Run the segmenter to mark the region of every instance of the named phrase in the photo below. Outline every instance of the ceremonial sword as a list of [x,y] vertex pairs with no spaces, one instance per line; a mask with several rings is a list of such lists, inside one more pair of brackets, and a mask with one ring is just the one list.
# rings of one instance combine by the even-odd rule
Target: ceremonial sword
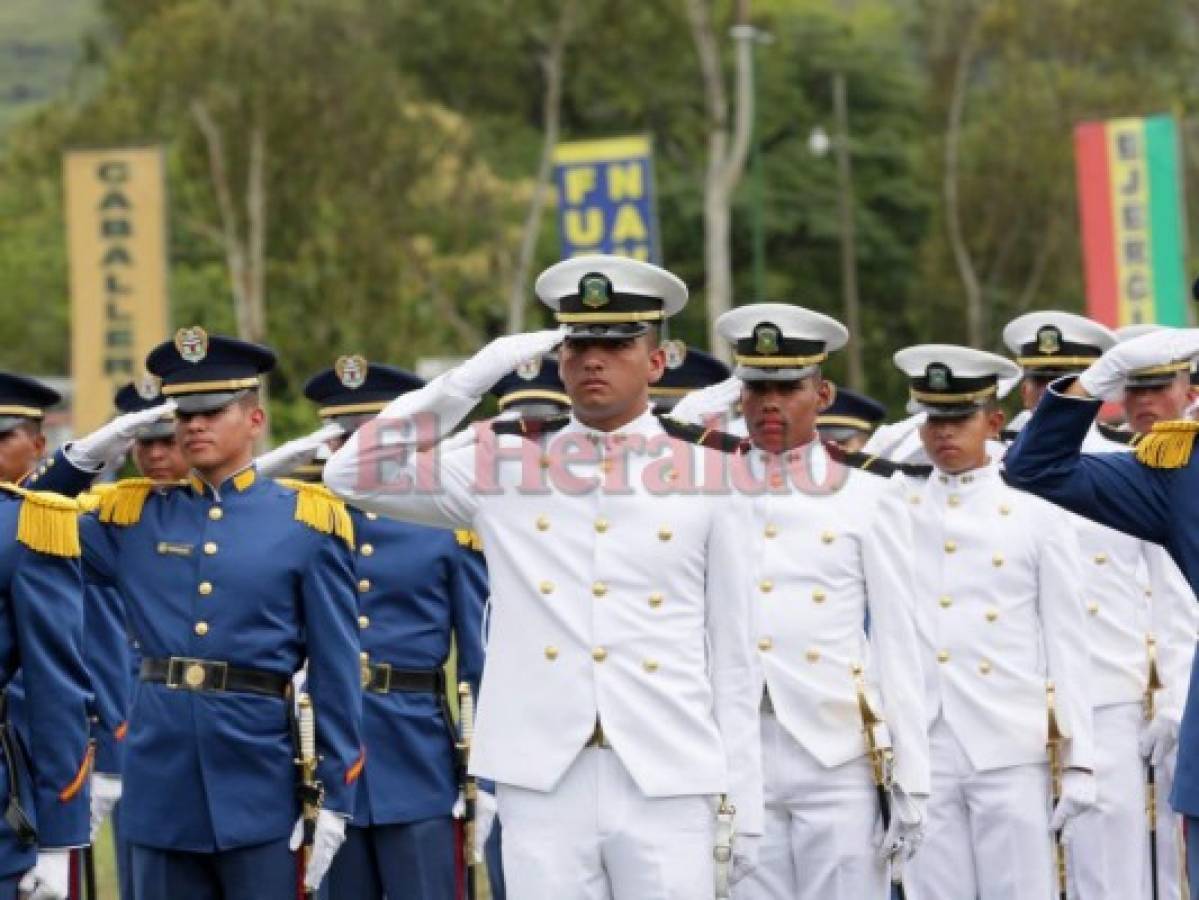
[[[890,793],[893,769],[893,749],[878,740],[876,729],[886,723],[875,710],[868,699],[862,665],[855,663],[851,670],[867,749],[870,760],[879,806],[884,835],[889,829],[891,820]],[[891,871],[892,897],[896,900],[906,900],[906,893],[897,867],[892,859]]]
[[[1150,756],[1145,762],[1146,810],[1148,824],[1152,895],[1153,900],[1159,900],[1159,890],[1158,855],[1156,830],[1157,808],[1156,783],[1156,769]],[[1143,699],[1143,712],[1145,723],[1151,723],[1156,713],[1155,692],[1165,687],[1158,672],[1156,638],[1151,634],[1146,637],[1149,664],[1147,683]]]
[[[1061,800],[1063,780],[1062,745],[1066,739],[1059,726],[1056,711],[1056,692],[1054,683],[1049,680],[1046,684],[1048,718],[1047,737],[1047,750],[1051,782],[1051,796],[1054,809]],[[1062,829],[1054,831],[1054,841],[1059,900],[1067,900],[1067,870],[1065,848],[1062,842]]]

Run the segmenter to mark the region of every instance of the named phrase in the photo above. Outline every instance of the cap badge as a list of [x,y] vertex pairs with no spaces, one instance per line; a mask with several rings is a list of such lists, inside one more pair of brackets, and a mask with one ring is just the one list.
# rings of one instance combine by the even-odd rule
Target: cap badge
[[349,390],[359,389],[366,381],[368,370],[368,362],[362,355],[343,355],[336,360],[334,368],[335,374],[342,385]]
[[928,384],[930,390],[938,392],[947,392],[949,388],[950,376],[950,372],[948,368],[942,364],[933,364],[928,367],[926,375]]
[[679,339],[675,339],[664,342],[663,347],[666,358],[666,366],[670,369],[678,369],[684,364],[687,354],[687,346],[685,342]]
[[517,367],[515,371],[518,376],[523,380],[530,381],[536,378],[540,374],[542,363],[542,359],[539,355],[521,362]]
[[150,401],[155,400],[160,391],[160,380],[155,376],[145,371],[134,383],[134,387],[137,393],[143,400]]
[[205,330],[199,326],[191,326],[178,329],[175,336],[174,344],[181,358],[187,362],[195,364],[201,362],[207,355],[209,339]]
[[1061,332],[1056,326],[1045,326],[1038,331],[1037,336],[1037,347],[1039,352],[1043,354],[1050,355],[1060,352],[1061,348]]
[[754,331],[754,351],[760,355],[776,355],[779,351],[781,333],[777,326],[768,323],[758,325]]
[[588,274],[583,277],[580,283],[581,304],[589,308],[600,308],[607,305],[611,300],[611,283],[605,276],[598,274]]

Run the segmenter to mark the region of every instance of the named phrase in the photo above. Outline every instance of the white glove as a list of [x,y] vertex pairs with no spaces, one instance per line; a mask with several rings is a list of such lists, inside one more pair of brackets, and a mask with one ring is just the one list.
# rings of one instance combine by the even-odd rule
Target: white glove
[[878,844],[880,856],[897,863],[909,861],[917,852],[924,839],[925,813],[928,796],[909,794],[896,784],[891,789],[891,816],[889,826]]
[[477,792],[475,811],[474,834],[474,845],[471,849],[472,857],[476,864],[482,864],[484,860],[484,850],[494,825],[497,811],[497,805],[495,795],[481,789]]
[[[345,839],[346,817],[322,808],[318,813],[312,849],[304,874],[304,889],[310,891],[316,891],[323,880],[337,851]],[[301,816],[295,824],[289,844],[291,852],[299,850],[303,841],[304,822]]]
[[254,462],[259,474],[269,478],[283,477],[299,466],[311,461],[315,456],[318,450],[330,440],[345,434],[345,429],[337,422],[329,422],[312,433],[288,442],[258,457]]
[[1053,811],[1050,826],[1052,832],[1062,831],[1062,843],[1069,843],[1073,822],[1078,816],[1093,807],[1096,802],[1096,785],[1093,773],[1077,771],[1066,771],[1063,776],[1062,794]]
[[1139,740],[1140,753],[1155,767],[1162,766],[1178,743],[1179,735],[1179,724],[1159,713],[1148,724],[1141,733]]
[[176,401],[168,400],[162,404],[142,411],[121,415],[86,436],[68,443],[64,449],[65,455],[72,464],[86,471],[97,471],[116,461],[128,451],[138,432],[142,427],[156,422],[176,409]]
[[734,836],[732,851],[732,870],[730,876],[730,883],[735,885],[752,872],[758,864],[761,836],[739,833]]
[[716,384],[692,392],[681,398],[669,413],[669,417],[690,424],[703,424],[706,419],[714,415],[728,417],[731,413],[733,405],[739,400],[743,385],[742,380],[735,375]]
[[1109,400],[1118,399],[1128,375],[1136,370],[1196,357],[1199,353],[1199,328],[1165,329],[1148,333],[1111,347],[1085,371],[1079,376],[1079,385],[1093,397]]
[[22,900],[66,900],[69,893],[70,850],[38,850],[35,865],[23,875],[17,889]]
[[94,773],[90,779],[90,839],[94,843],[104,821],[109,817],[122,795],[122,780],[120,776],[106,773]]
[[522,363],[546,353],[559,345],[567,334],[564,328],[503,336],[493,340],[474,355],[447,374],[446,386],[461,397],[480,398],[499,380],[512,372]]

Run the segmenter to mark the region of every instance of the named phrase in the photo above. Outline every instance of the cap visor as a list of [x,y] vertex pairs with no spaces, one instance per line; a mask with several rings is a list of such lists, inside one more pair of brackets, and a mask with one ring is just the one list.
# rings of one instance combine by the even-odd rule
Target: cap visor
[[616,341],[632,339],[648,333],[650,327],[648,323],[642,322],[634,323],[618,323],[595,325],[572,325],[565,337],[565,341],[609,340]]
[[228,392],[204,393],[178,395],[173,397],[177,405],[178,411],[183,414],[195,414],[219,411],[246,394],[245,390]]
[[161,440],[175,437],[176,431],[176,422],[173,420],[166,420],[157,422],[139,428],[136,435],[136,440],[141,441],[148,441]]

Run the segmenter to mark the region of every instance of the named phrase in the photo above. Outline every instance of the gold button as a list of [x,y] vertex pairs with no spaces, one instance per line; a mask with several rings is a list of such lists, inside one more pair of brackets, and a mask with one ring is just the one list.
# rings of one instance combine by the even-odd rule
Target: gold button
[[663,595],[657,591],[649,595],[648,602],[652,608],[657,608],[663,603]]
[[541,515],[536,518],[535,524],[538,531],[545,531],[549,529],[550,525],[549,519],[545,515]]
[[825,544],[830,544],[834,542],[836,535],[830,531],[826,531],[821,534],[821,541]]
[[948,650],[940,650],[937,654],[937,658],[938,662],[943,664],[948,662],[950,658],[950,654]]
[[213,587],[211,583],[207,581],[202,581],[197,588],[199,594],[203,596],[207,596],[211,594],[213,590]]
[[605,596],[608,591],[607,583],[596,581],[592,586],[592,593],[597,598]]
[[986,675],[990,673],[992,669],[992,665],[989,660],[983,659],[979,664],[979,670],[981,674]]
[[673,535],[672,532],[669,528],[663,527],[658,530],[658,537],[660,541],[670,541]]
[[215,555],[218,551],[218,545],[214,542],[206,542],[203,546],[203,553],[210,556]]
[[358,617],[358,624],[360,629],[364,629],[368,628],[370,624],[370,620],[368,616],[362,615]]
[[1011,511],[1011,507],[1006,504],[1002,504],[999,508],[999,513],[1005,516],[1010,515]]
[[827,596],[824,590],[818,588],[812,591],[812,601],[818,604],[825,602]]
[[548,469],[551,464],[551,458],[547,455],[542,455],[539,459],[539,464],[540,468],[544,469]]
[[993,555],[992,562],[993,566],[998,568],[1003,566],[1004,562],[1004,558],[1002,554],[997,553]]
[[1099,606],[1097,602],[1092,601],[1087,604],[1086,609],[1089,614],[1093,616],[1097,614],[1099,610]]
[[361,546],[361,554],[367,557],[372,556],[374,552],[374,548],[373,545],[369,543],[366,543]]
[[378,514],[373,512],[366,512],[366,518],[370,521],[376,521],[378,518]]
[[910,504],[915,505],[919,505],[921,502],[921,497],[918,495],[910,495],[909,500]]
[[942,595],[939,599],[939,603],[942,608],[947,608],[951,607],[953,602],[951,597],[947,595]]
[[551,594],[555,588],[553,582],[547,580],[539,582],[539,590],[542,594],[547,595]]
[[759,651],[766,652],[772,650],[773,644],[772,639],[768,637],[759,638],[758,645]]
[[614,467],[614,463],[611,459],[605,458],[600,462],[600,469],[603,474],[610,474]]
[[197,663],[192,663],[185,668],[184,675],[184,681],[187,686],[193,688],[198,688],[204,683],[205,677],[205,672],[203,666]]
[[601,534],[607,532],[609,525],[608,521],[603,518],[595,520],[594,527],[596,532]]
[[208,517],[212,520],[220,520],[223,516],[223,511],[220,507],[214,506],[208,510]]
[[988,608],[985,613],[985,617],[988,622],[994,622],[998,619],[999,615],[999,611],[994,608]]
[[643,662],[643,667],[647,673],[653,673],[657,671],[659,667],[659,663],[656,660],[648,659]]
[[766,538],[773,538],[777,536],[778,532],[777,526],[773,524],[769,524],[765,526],[764,533]]
[[768,593],[772,591],[773,587],[773,582],[769,580],[762,580],[759,585],[760,591],[763,593]]
[[1101,553],[1094,556],[1094,560],[1095,564],[1099,565],[1103,565],[1107,562],[1107,558],[1106,554]]
[[544,653],[546,659],[552,661],[557,659],[559,652],[555,646],[550,645],[545,648]]
[[594,661],[601,664],[607,657],[608,653],[606,649],[602,647],[595,647],[591,654]]
[[953,553],[956,551],[957,547],[956,541],[951,540],[947,540],[944,544],[944,549],[946,553]]
[[958,495],[954,494],[948,497],[947,502],[950,507],[959,507],[961,503],[961,499]]
[[805,655],[808,662],[813,664],[818,662],[820,658],[820,652],[814,648],[808,650]]
[[360,593],[364,593],[370,590],[372,585],[370,579],[364,579],[359,580],[357,587]]
[[209,627],[207,623],[203,621],[200,621],[195,624],[194,629],[195,634],[199,636],[204,636],[208,633]]

